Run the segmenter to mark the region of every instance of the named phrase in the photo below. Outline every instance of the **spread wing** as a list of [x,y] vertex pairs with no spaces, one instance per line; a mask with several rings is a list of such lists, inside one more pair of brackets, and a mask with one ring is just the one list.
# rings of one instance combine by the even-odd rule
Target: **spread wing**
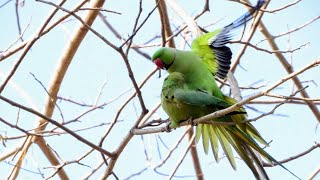
[[221,29],[211,32],[205,34],[195,39],[192,43],[192,51],[199,55],[202,59],[207,65],[213,75],[217,75],[218,77],[222,79],[226,78],[226,76],[230,68],[232,53],[229,47],[226,46],[227,43],[229,43],[233,36],[233,31],[244,25],[253,18],[254,14],[260,9],[265,2],[265,0],[259,0],[256,6],[234,21],[230,24]]

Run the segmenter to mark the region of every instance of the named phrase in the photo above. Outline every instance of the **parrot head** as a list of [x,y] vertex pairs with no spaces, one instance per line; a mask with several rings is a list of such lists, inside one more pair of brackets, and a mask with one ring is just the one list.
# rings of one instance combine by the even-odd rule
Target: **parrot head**
[[163,48],[158,49],[154,54],[151,59],[153,63],[155,63],[157,67],[161,69],[168,70],[173,63],[174,63],[175,59],[175,49],[163,47]]

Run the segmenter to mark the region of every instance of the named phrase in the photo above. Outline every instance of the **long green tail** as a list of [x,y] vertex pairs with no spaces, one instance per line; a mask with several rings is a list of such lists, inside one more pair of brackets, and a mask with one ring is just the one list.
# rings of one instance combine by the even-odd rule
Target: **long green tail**
[[[199,124],[196,128],[196,141],[198,142],[202,136],[203,147],[206,154],[208,154],[210,144],[215,159],[218,163],[218,155],[219,143],[232,167],[236,170],[236,165],[234,156],[232,148],[234,149],[251,170],[254,175],[257,179],[261,179],[261,174],[264,179],[270,179],[261,164],[259,159],[255,153],[254,150],[258,152],[264,159],[271,163],[279,165],[286,170],[299,179],[301,179],[298,177],[277,161],[265,151],[258,145],[257,141],[263,145],[268,146],[267,142],[263,139],[257,130],[249,122],[243,123],[239,123],[245,121],[245,114],[236,114],[234,115],[226,116],[215,119],[213,121],[228,122],[239,122],[235,125],[223,125],[203,124]],[[236,101],[228,96],[224,96],[224,100],[231,105],[235,103]],[[241,108],[235,111],[245,111]]]

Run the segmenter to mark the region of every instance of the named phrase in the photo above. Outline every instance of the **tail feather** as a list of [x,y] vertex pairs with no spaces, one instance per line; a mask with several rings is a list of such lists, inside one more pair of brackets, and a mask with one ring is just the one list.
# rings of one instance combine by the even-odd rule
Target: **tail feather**
[[198,143],[202,134],[202,127],[203,125],[202,124],[198,124],[196,127],[196,130],[195,141]]
[[[219,142],[232,168],[236,170],[236,166],[235,159],[232,148],[236,151],[243,160],[251,170],[255,176],[259,179],[259,172],[263,172],[264,179],[268,179],[268,177],[261,165],[259,160],[253,152],[251,148],[256,150],[266,159],[270,162],[270,156],[262,149],[258,145],[251,136],[244,133],[234,125],[230,126],[215,125],[205,124],[198,124],[197,129],[196,136],[198,136],[197,143],[202,135],[203,148],[206,154],[208,153],[209,145],[209,140],[211,147],[215,159],[218,163],[218,146]],[[257,169],[254,164],[259,167]]]
[[[259,160],[254,153],[251,153],[251,148],[247,146],[248,145],[240,141],[234,141],[238,138],[234,137],[230,137],[231,141],[230,142],[236,151],[243,160],[251,170],[256,178],[257,179],[262,179],[263,176],[263,179],[269,179],[267,174],[264,169],[261,165]],[[231,136],[233,135],[231,134],[230,134]],[[256,166],[254,164],[255,162]],[[253,158],[250,158],[251,157]]]
[[[246,132],[256,140],[260,143],[266,146],[268,146],[268,143],[262,138],[260,134],[254,126],[250,123],[241,123],[246,120],[245,114],[237,114],[230,116],[233,122],[238,122],[239,124],[235,125],[244,132]],[[230,104],[230,106],[236,103],[237,101],[234,99],[230,97],[226,96],[224,96],[224,100],[229,104]],[[236,110],[236,112],[244,112],[246,111],[242,108]]]
[[228,129],[230,133],[231,134],[235,136],[233,137],[237,139],[236,140],[243,142],[245,144],[246,144],[260,153],[267,161],[272,162],[271,156],[259,146],[251,136],[247,133],[243,132],[240,130],[234,127],[230,126]]
[[232,149],[229,142],[230,140],[229,136],[226,133],[226,135],[222,132],[224,132],[224,127],[219,127],[215,130],[217,130],[216,133],[219,140],[222,148],[224,151],[226,156],[234,170],[236,170],[235,158],[234,157]]
[[[258,152],[264,159],[272,163],[274,163],[280,166],[286,170],[294,176],[299,179],[296,175],[286,168],[259,146],[258,142],[264,145],[268,145],[267,143],[261,136],[254,126],[247,122],[242,122],[246,120],[245,114],[236,114],[232,115],[229,115],[215,119],[212,121],[238,122],[238,124],[232,125],[225,125],[203,124],[198,124],[196,131],[196,141],[198,142],[202,136],[203,147],[206,154],[208,153],[209,147],[209,143],[210,145],[215,159],[218,163],[218,154],[219,144],[220,144],[231,166],[236,170],[236,165],[234,157],[232,147],[251,170],[254,175],[257,179],[269,179],[269,178],[254,150]],[[224,100],[231,105],[237,102],[228,96],[224,96]],[[244,108],[240,108],[235,111],[241,112],[245,112]]]
[[266,146],[269,146],[267,142],[262,138],[260,134],[257,130],[252,124],[248,123],[245,125],[247,125],[246,128],[246,132],[247,132],[255,139],[260,143]]
[[202,133],[203,147],[206,154],[208,154],[209,146],[209,136],[210,126],[202,125]]
[[252,160],[253,158],[254,165],[253,163],[254,167],[255,171],[256,169],[257,175],[255,175],[257,179],[263,179],[268,180],[270,179],[263,166],[262,165],[260,160],[254,151],[250,147],[246,147],[246,149],[248,153],[251,158]]
[[216,127],[214,126],[209,126],[210,130],[209,129],[209,134],[210,140],[212,151],[214,155],[214,157],[217,163],[219,161],[218,152],[219,145],[218,140],[218,138],[215,132]]

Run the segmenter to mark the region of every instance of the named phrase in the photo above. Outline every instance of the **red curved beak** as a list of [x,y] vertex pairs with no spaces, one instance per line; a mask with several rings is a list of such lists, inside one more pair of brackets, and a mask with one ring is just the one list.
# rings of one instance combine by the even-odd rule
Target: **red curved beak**
[[160,58],[156,58],[153,62],[154,62],[154,65],[155,63],[157,67],[161,69],[164,69],[164,65],[162,60]]

